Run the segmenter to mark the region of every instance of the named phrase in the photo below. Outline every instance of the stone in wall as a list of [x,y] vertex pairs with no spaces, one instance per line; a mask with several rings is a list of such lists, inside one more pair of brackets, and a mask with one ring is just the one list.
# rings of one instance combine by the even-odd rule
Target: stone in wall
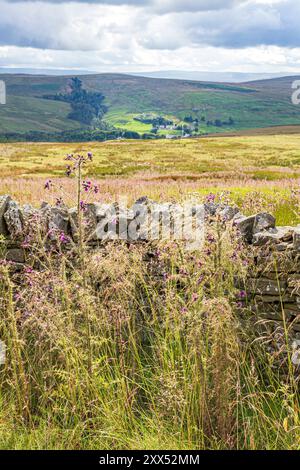
[[10,196],[5,195],[0,197],[0,235],[7,236],[9,233],[6,222],[4,216],[8,208],[8,205],[11,200]]
[[12,239],[17,240],[22,239],[23,235],[23,216],[22,211],[19,205],[15,201],[9,200],[7,204],[6,210],[4,214],[4,217],[9,234]]

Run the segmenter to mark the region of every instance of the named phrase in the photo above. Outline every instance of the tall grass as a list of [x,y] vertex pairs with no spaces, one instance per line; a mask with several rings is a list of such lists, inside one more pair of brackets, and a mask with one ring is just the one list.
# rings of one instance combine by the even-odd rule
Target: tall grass
[[1,368],[0,433],[0,447],[4,449],[293,449],[299,448],[300,429],[298,396],[289,369],[274,367],[274,358],[262,342],[255,338],[250,317],[241,318],[236,307],[238,293],[234,285],[235,276],[244,277],[247,268],[242,250],[233,240],[230,230],[221,235],[219,229],[214,227],[202,252],[188,252],[177,242],[130,245],[112,242],[93,252],[84,247],[84,263],[62,250],[55,256],[50,256],[43,250],[35,249],[35,257],[39,259],[39,269],[35,269],[35,260],[20,273],[14,273],[9,264],[2,262],[0,268],[0,321],[1,337],[7,344],[7,361]]

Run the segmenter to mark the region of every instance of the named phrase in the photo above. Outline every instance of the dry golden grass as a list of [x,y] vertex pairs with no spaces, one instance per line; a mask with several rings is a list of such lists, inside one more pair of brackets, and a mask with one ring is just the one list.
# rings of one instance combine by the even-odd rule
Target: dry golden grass
[[276,215],[279,223],[294,223],[300,220],[297,216],[298,207],[295,201],[295,194],[300,186],[300,135],[268,135],[220,138],[206,138],[176,141],[117,141],[102,143],[28,143],[0,144],[0,194],[8,193],[21,202],[39,205],[42,200],[54,201],[57,190],[51,195],[43,190],[45,179],[50,178],[65,192],[71,193],[75,184],[73,180],[65,177],[65,156],[69,153],[84,153],[91,150],[94,155],[93,163],[87,174],[100,185],[100,192],[94,199],[107,202],[116,200],[120,196],[127,196],[130,203],[142,195],[147,195],[156,200],[179,199],[191,193],[205,195],[210,192],[218,193],[228,191],[232,199],[240,205],[245,205],[245,211],[268,209]]
[[300,135],[286,135],[270,136],[263,136],[234,137],[222,138],[207,138],[173,141],[115,141],[103,143],[74,143],[70,144],[32,143],[0,144],[0,168],[2,177],[7,176],[62,176],[64,167],[62,158],[69,153],[77,153],[92,151],[94,155],[94,163],[90,171],[99,177],[108,176],[129,176],[146,172],[150,174],[186,174],[190,175],[215,174],[216,172],[235,173],[238,178],[246,176],[258,179],[271,179],[292,178],[300,176]]

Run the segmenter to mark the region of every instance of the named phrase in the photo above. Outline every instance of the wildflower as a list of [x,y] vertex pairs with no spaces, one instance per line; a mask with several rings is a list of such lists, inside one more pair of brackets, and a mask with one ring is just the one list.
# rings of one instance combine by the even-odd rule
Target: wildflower
[[207,194],[206,201],[209,203],[213,203],[215,201],[216,197],[216,195],[212,193],[211,192],[208,196]]
[[65,232],[61,232],[60,236],[59,237],[59,241],[63,244],[67,243],[69,242],[69,238],[63,233]]
[[22,248],[25,249],[30,247],[30,240],[28,236],[27,235],[21,245]]
[[99,191],[99,189],[98,185],[94,185],[94,192],[96,195]]
[[245,299],[247,296],[247,294],[245,290],[241,290],[238,295],[239,298],[241,299]]
[[179,273],[184,276],[188,275],[188,273],[185,268],[181,267],[179,270]]
[[72,170],[70,165],[69,164],[66,168],[66,176],[68,176],[68,177],[72,174]]
[[56,206],[60,206],[63,205],[63,201],[61,197],[60,197],[56,199]]
[[207,241],[210,243],[215,243],[216,240],[215,239],[213,236],[214,235],[209,234],[207,237]]
[[197,293],[193,293],[192,296],[192,301],[195,302],[199,299],[199,295]]
[[93,154],[90,152],[89,151],[87,155],[89,160],[92,161],[93,159]]
[[187,307],[182,307],[181,312],[183,314],[187,313],[188,311]]
[[87,192],[92,188],[92,184],[91,181],[83,181],[82,185],[85,192]]
[[52,186],[52,182],[50,178],[49,180],[47,180],[44,187],[45,189],[50,190]]
[[80,209],[83,211],[87,210],[86,209],[86,203],[84,201],[80,201]]

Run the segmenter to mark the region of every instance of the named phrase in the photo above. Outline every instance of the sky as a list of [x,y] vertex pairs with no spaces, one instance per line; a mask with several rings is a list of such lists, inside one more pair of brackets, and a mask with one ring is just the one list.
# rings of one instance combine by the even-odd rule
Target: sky
[[61,0],[0,0],[0,66],[79,69],[103,72],[141,72],[157,70],[179,70],[221,72],[225,71],[258,73],[273,72],[300,73],[300,0],[79,0],[75,1]]

